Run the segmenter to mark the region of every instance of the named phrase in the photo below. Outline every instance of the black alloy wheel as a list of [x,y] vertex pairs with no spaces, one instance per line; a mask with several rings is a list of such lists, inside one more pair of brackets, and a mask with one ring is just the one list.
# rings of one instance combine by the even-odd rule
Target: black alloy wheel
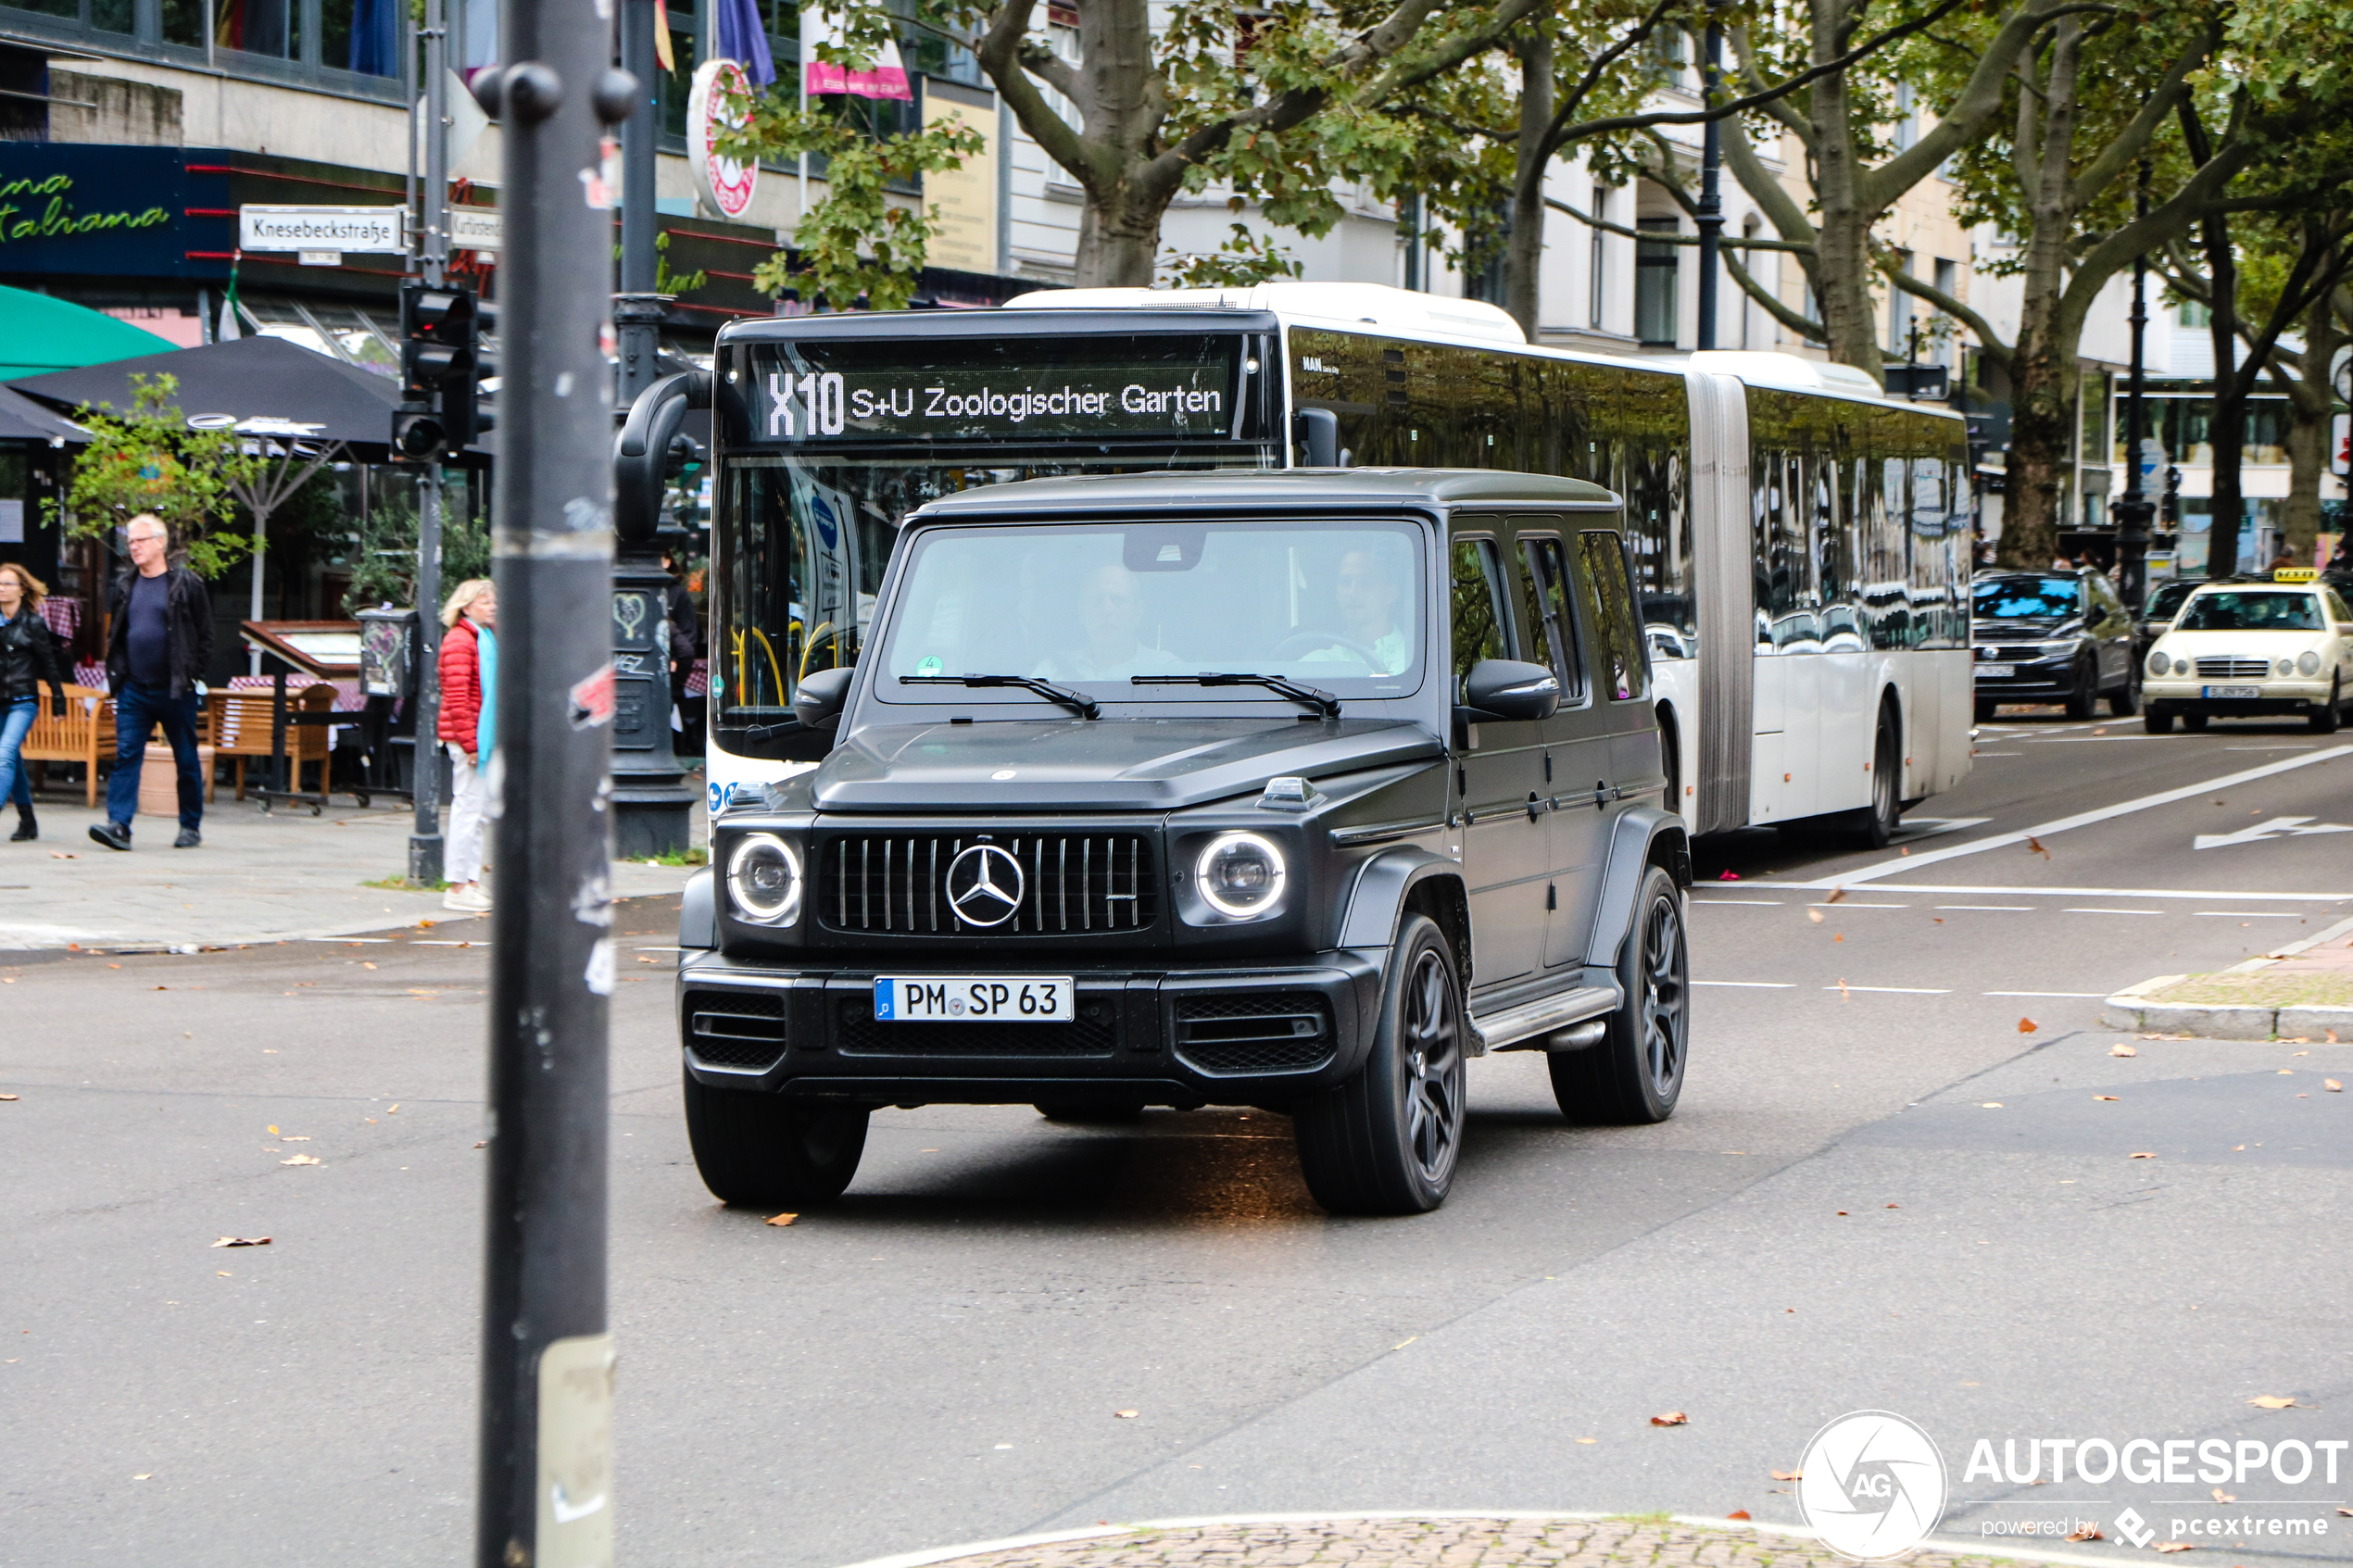
[[2074,670],[2071,686],[2065,702],[2065,713],[2071,720],[2088,720],[2095,717],[2099,696],[2096,662],[2079,659]]
[[1843,828],[1857,848],[1877,849],[1886,847],[1899,825],[1903,806],[1900,798],[1902,760],[1900,721],[1893,701],[1881,702],[1870,775],[1870,805],[1844,814]]
[[2338,730],[2341,721],[2342,685],[2341,676],[2333,677],[2331,691],[2326,705],[2312,710],[2308,718],[2309,728],[2313,732],[2322,734],[2334,734]]
[[1617,975],[1625,999],[1609,1020],[1604,1040],[1584,1049],[1549,1054],[1548,1068],[1557,1105],[1570,1122],[1638,1125],[1663,1122],[1673,1114],[1684,1079],[1689,1046],[1690,988],[1682,894],[1662,867],[1647,867],[1637,905],[1638,922],[1622,949]]
[[689,1142],[700,1175],[711,1192],[724,1203],[778,1209],[817,1205],[838,1198],[853,1177],[862,1154],[871,1112],[865,1108],[799,1103],[773,1093],[710,1087],[688,1072],[685,1074],[684,1092]]
[[1399,1215],[1428,1212],[1443,1203],[1453,1178],[1466,1122],[1466,1028],[1452,949],[1440,927],[1421,914],[1403,918],[1392,951],[1379,1022],[1365,1065],[1355,1078],[1296,1106],[1292,1115],[1304,1181],[1318,1203],[1333,1214]]

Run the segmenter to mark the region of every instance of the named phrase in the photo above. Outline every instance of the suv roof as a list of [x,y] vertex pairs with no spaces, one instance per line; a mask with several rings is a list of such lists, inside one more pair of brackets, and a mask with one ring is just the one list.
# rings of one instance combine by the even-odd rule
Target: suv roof
[[1314,508],[1390,506],[1529,506],[1592,511],[1617,509],[1621,502],[1613,493],[1585,481],[1496,470],[1368,468],[1342,470],[1270,470],[1238,469],[1047,478],[983,487],[934,500],[908,515],[908,522],[977,514],[1096,511],[1108,508],[1167,510],[1246,507]]

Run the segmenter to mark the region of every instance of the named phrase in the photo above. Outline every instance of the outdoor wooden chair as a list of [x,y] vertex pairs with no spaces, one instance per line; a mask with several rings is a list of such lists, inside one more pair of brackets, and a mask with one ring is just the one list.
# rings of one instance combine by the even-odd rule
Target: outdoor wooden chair
[[97,803],[100,752],[111,756],[113,748],[113,707],[106,689],[67,684],[67,711],[63,719],[52,717],[47,691],[40,693],[39,714],[19,752],[20,761],[39,763],[58,762],[80,763],[84,771],[85,806],[94,809]]
[[[265,769],[272,754],[273,692],[264,687],[212,691],[208,705],[212,742],[219,757],[235,760],[235,798],[245,799],[245,762],[258,758]],[[318,764],[319,793],[325,794],[332,762],[332,730],[324,725],[287,725],[284,746],[290,762],[290,787],[300,792],[304,764]],[[321,682],[298,691],[289,683],[287,713],[329,711],[336,699],[336,689]]]

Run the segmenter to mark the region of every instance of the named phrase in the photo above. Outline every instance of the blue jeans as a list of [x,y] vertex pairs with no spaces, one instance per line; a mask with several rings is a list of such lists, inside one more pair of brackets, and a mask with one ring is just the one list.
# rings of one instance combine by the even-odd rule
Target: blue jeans
[[38,717],[39,696],[16,698],[5,715],[0,715],[0,800],[12,800],[21,810],[30,811],[32,805],[28,771],[19,759],[22,743]]
[[136,815],[142,767],[149,733],[159,722],[173,751],[178,771],[178,795],[181,827],[194,832],[201,826],[204,784],[197,745],[197,696],[193,693],[174,700],[164,688],[126,682],[117,697],[117,755],[107,787],[107,821],[128,826]]

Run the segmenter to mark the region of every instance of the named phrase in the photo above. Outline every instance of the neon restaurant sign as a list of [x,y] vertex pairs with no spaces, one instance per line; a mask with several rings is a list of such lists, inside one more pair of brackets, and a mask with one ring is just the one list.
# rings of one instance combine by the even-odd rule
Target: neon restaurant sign
[[58,172],[43,178],[0,179],[0,245],[33,239],[49,239],[101,232],[157,228],[170,222],[170,213],[160,206],[82,212],[76,210],[72,198],[73,176]]

